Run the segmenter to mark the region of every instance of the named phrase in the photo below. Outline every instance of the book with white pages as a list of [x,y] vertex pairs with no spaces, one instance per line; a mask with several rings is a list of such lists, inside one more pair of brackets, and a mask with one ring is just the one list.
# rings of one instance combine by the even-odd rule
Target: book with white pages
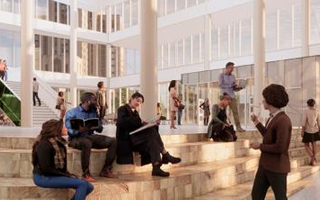
[[134,134],[143,130],[157,125],[157,121],[160,119],[161,115],[157,115],[153,117],[147,120],[146,119],[147,124],[129,133],[129,135],[130,135]]

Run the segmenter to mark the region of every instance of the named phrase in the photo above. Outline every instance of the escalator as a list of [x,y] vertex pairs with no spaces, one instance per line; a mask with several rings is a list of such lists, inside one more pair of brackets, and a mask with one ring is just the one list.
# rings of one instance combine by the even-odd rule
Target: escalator
[[7,84],[0,79],[0,114],[5,114],[8,118],[8,123],[12,123],[11,124],[16,126],[20,126],[21,122],[21,101],[19,97],[9,88]]

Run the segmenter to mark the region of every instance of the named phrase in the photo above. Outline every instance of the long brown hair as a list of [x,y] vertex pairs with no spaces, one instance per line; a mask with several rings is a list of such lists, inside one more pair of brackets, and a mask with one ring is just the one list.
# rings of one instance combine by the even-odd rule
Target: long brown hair
[[39,143],[44,140],[47,140],[54,137],[61,137],[62,129],[63,120],[58,120],[52,119],[47,121],[42,124],[42,129],[40,133],[37,137],[32,149],[32,163],[35,167],[36,161],[36,150]]

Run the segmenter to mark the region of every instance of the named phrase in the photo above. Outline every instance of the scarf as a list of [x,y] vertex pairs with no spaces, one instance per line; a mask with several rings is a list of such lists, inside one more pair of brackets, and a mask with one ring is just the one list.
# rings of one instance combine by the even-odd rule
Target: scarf
[[59,147],[59,143],[60,144],[63,146],[67,143],[66,142],[58,139],[59,138],[50,138],[48,141],[50,142],[55,150],[55,154],[54,158],[55,166],[57,169],[63,169],[65,166],[65,162],[66,154],[63,147],[62,147]]

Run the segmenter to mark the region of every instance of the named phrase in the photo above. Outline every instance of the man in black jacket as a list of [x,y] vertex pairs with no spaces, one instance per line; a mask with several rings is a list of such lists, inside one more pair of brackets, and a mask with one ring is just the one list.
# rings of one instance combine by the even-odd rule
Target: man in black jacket
[[[162,171],[160,167],[163,163],[166,164],[171,163],[175,164],[181,162],[181,158],[174,157],[169,154],[164,147],[162,140],[158,132],[158,126],[151,127],[130,135],[129,133],[147,124],[146,122],[142,121],[136,109],[144,102],[144,98],[142,94],[137,92],[132,95],[129,103],[122,106],[118,108],[117,123],[117,131],[116,135],[117,141],[117,164],[133,164],[133,158],[132,151],[139,152],[141,155],[141,164],[143,165],[147,164],[151,162],[153,167],[152,174],[154,176],[161,176],[165,177],[170,175],[170,173]],[[160,154],[162,154],[162,159],[160,155]]]

